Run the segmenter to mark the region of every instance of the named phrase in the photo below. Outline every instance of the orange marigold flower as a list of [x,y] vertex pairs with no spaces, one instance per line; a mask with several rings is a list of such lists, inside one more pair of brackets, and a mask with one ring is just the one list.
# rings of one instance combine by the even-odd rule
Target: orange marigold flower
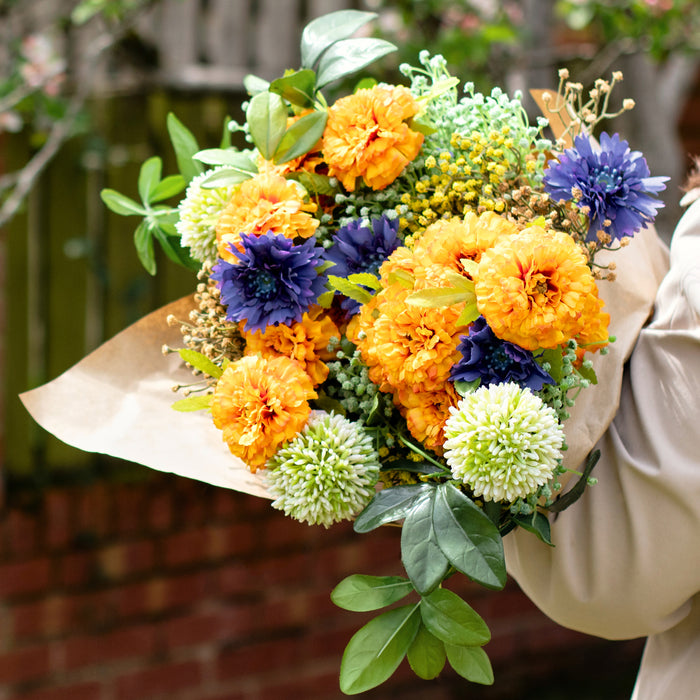
[[358,315],[357,327],[353,328],[355,339],[369,368],[369,378],[384,391],[393,391],[403,388],[410,388],[415,391],[431,391],[439,389],[448,379],[451,366],[462,356],[458,350],[459,338],[466,328],[457,325],[457,320],[463,308],[463,304],[440,308],[423,308],[408,303],[405,298],[413,291],[394,284],[376,295],[371,303],[363,307]]
[[394,396],[394,401],[405,419],[411,435],[425,446],[438,454],[442,454],[442,446],[445,440],[443,430],[445,423],[450,416],[450,407],[457,407],[460,398],[451,382],[446,382],[439,390],[428,392],[415,392],[408,390],[400,390]]
[[570,236],[562,232],[545,230],[533,225],[520,233],[502,240],[484,252],[478,267],[475,288],[479,310],[497,336],[529,350],[556,347],[579,334],[585,325],[583,313],[597,293],[595,281],[582,251]]
[[308,238],[314,234],[320,222],[311,215],[318,209],[315,203],[305,201],[305,192],[298,184],[272,172],[263,172],[243,182],[235,191],[229,203],[219,217],[216,227],[219,256],[231,263],[238,262],[228,249],[229,243],[239,247],[240,234],[245,233],[261,234],[270,231],[283,234],[287,238],[303,237]]
[[592,295],[588,297],[588,303],[582,314],[583,329],[576,338],[579,345],[577,349],[577,359],[579,364],[583,361],[585,352],[595,352],[609,344],[609,335],[608,328],[610,320],[610,315],[602,310],[604,303],[597,295]]
[[315,307],[303,315],[301,321],[290,326],[282,324],[268,326],[264,332],[245,333],[246,346],[245,355],[259,354],[264,357],[286,356],[298,362],[312,380],[313,385],[317,386],[326,380],[330,369],[322,360],[331,358],[327,348],[332,337],[336,337],[340,341],[340,333],[336,325],[320,307]]
[[454,218],[447,220],[440,220],[430,225],[416,241],[413,250],[415,256],[419,260],[443,265],[461,274],[465,273],[461,259],[467,259],[479,262],[484,251],[493,246],[498,240],[518,232],[518,228],[506,218],[488,210],[478,216],[472,212],[467,213],[464,219]]
[[354,191],[357,178],[362,179],[366,185],[375,190],[380,190],[391,184],[417,155],[423,143],[423,135],[409,128],[405,121],[417,114],[419,108],[409,90],[402,86],[376,86],[370,89],[360,89],[355,93],[337,100],[330,108],[322,143],[324,157],[329,167],[329,175],[337,177],[347,191]]
[[252,472],[264,467],[265,463],[276,451],[280,445],[294,437],[303,427],[310,413],[309,399],[318,398],[309,377],[296,362],[286,357],[265,358],[254,356],[247,356],[229,365],[218,381],[214,391],[211,410],[215,426],[223,431],[223,438],[232,453],[243,460]]

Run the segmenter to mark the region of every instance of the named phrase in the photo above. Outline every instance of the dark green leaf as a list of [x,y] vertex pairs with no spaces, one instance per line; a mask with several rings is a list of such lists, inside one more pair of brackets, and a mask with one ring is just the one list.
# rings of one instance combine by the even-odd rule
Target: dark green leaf
[[555,383],[560,383],[563,378],[562,370],[563,366],[562,357],[562,352],[560,348],[554,348],[545,350],[537,354],[535,358],[540,365],[548,363],[550,367],[549,372],[550,376],[554,379]]
[[391,576],[381,577],[355,574],[346,578],[338,584],[331,594],[331,598],[334,604],[343,609],[358,612],[372,611],[385,607],[403,598],[414,590],[411,582],[404,578]]
[[314,148],[323,134],[328,114],[324,111],[314,111],[302,117],[296,121],[287,129],[274,154],[274,161],[278,164],[284,163],[304,155]]
[[433,521],[435,530],[438,534],[438,542],[444,554],[456,569],[488,588],[502,589],[506,581],[506,573],[502,539],[496,526],[473,502],[450,482],[438,485],[438,493],[434,502]]
[[454,387],[458,394],[463,397],[470,393],[474,391],[479,387],[481,381],[478,377],[477,379],[469,381],[462,380],[454,382]]
[[183,348],[178,351],[182,360],[196,369],[209,376],[217,379],[221,376],[223,372],[222,368],[217,365],[203,354],[191,349]]
[[595,371],[592,366],[588,366],[584,365],[577,369],[580,376],[587,380],[593,385],[597,385],[597,376]]
[[232,147],[231,130],[229,126],[232,120],[230,116],[227,115],[224,120],[224,124],[222,132],[222,135],[219,148],[223,149],[229,149]]
[[191,412],[210,408],[214,394],[207,394],[205,395],[196,395],[187,397],[172,404],[171,408],[180,412]]
[[173,237],[169,224],[165,224],[164,226],[156,225],[151,226],[152,235],[157,239],[166,255],[172,262],[195,271],[200,269],[201,265],[192,259],[188,249],[182,246],[176,231]]
[[201,164],[193,160],[194,155],[200,150],[196,140],[192,133],[173,113],[169,113],[167,117],[167,128],[176,157],[179,171],[188,184],[195,177],[203,171]]
[[102,200],[109,209],[115,213],[124,216],[136,215],[145,216],[147,213],[146,209],[132,199],[112,189],[102,189],[100,195]]
[[481,646],[487,643],[491,636],[488,627],[482,618],[463,600],[454,592],[444,588],[437,588],[430,595],[423,597],[420,604],[423,623],[431,633],[446,644],[452,644],[462,646]]
[[401,556],[403,565],[415,589],[422,595],[428,595],[442,582],[450,567],[449,562],[438,545],[437,536],[433,528],[432,521],[433,500],[436,492],[436,488],[430,488],[425,498],[418,499],[406,516],[401,532]]
[[340,675],[340,689],[347,694],[357,694],[378,686],[390,677],[403,659],[414,639],[420,625],[420,616],[418,612],[418,603],[388,610],[372,620],[354,634],[346,648],[341,662]]
[[407,653],[407,657],[410,665],[415,674],[422,679],[429,680],[436,678],[442,670],[445,664],[446,659],[445,644],[430,633],[422,623]]
[[470,681],[485,685],[491,685],[494,681],[494,676],[490,661],[485,651],[481,647],[458,646],[449,644],[445,644],[446,654],[452,668],[461,676]]
[[543,513],[535,510],[532,514],[528,515],[521,514],[513,517],[518,526],[536,535],[540,540],[548,545],[553,546],[551,540],[551,533],[549,521]]
[[574,486],[566,493],[558,497],[547,509],[551,512],[559,512],[570,506],[579,499],[584,492],[588,484],[588,480],[593,469],[597,463],[600,457],[600,450],[595,450],[589,454],[582,474]]
[[139,260],[149,274],[154,275],[156,271],[156,265],[154,251],[153,241],[150,229],[148,223],[144,220],[138,226],[134,234],[134,243]]
[[256,147],[264,159],[271,160],[286,130],[287,120],[287,107],[280,96],[270,92],[263,92],[256,95],[250,100],[246,115],[250,135]]
[[416,499],[425,497],[433,487],[427,484],[413,484],[409,485],[385,488],[375,494],[370,502],[354,521],[354,530],[359,533],[365,533],[385,524],[403,519],[411,509]]
[[314,70],[302,69],[270,82],[269,91],[277,94],[290,103],[303,108],[313,106],[316,76]]
[[172,175],[161,180],[151,193],[150,202],[153,203],[159,202],[170,198],[180,193],[185,189],[186,185],[185,179],[180,175]]
[[159,157],[155,156],[145,161],[141,166],[138,181],[138,191],[141,198],[144,203],[150,202],[152,193],[155,189],[160,181],[162,169],[162,162]]
[[335,42],[350,37],[360,28],[377,17],[376,13],[351,10],[342,10],[324,15],[308,23],[302,32],[301,43],[301,65],[305,68],[313,68],[315,63],[324,51]]
[[358,71],[382,57],[396,50],[394,45],[384,40],[366,37],[341,40],[329,47],[321,57],[317,73],[317,89],[321,89],[328,84]]

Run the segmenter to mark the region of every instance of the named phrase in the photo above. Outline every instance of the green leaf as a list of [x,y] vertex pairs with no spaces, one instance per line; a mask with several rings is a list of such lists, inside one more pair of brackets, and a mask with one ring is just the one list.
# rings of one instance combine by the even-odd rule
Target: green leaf
[[451,269],[446,269],[444,273],[447,280],[455,288],[468,293],[474,293],[475,287],[473,280]]
[[264,159],[271,160],[285,133],[287,122],[287,107],[279,95],[269,92],[262,92],[251,98],[246,114],[250,135],[256,147]]
[[405,288],[412,289],[415,285],[415,277],[406,271],[398,269],[389,273],[388,280],[389,284],[399,284]]
[[416,499],[426,497],[430,488],[434,488],[426,484],[411,484],[386,488],[378,491],[370,502],[354,521],[354,530],[359,533],[366,533],[384,524],[403,519],[411,509]]
[[352,10],[343,10],[326,14],[308,23],[302,32],[301,43],[301,65],[305,68],[313,68],[318,59],[327,48],[337,41],[348,38],[360,28],[377,17],[377,13]]
[[450,567],[449,563],[439,546],[432,522],[433,499],[437,490],[433,487],[427,492],[426,497],[417,500],[407,515],[402,527],[401,536],[401,556],[403,565],[415,589],[422,595],[428,595],[442,582]]
[[159,157],[155,156],[146,160],[141,166],[138,181],[138,191],[143,203],[149,203],[151,200],[151,195],[160,181],[162,169],[162,162]]
[[138,226],[134,234],[134,244],[140,261],[149,274],[155,275],[156,269],[153,241],[151,231],[148,223],[145,219]]
[[257,174],[258,170],[249,153],[235,150],[236,149],[225,149],[213,148],[199,151],[193,156],[196,160],[209,165],[222,165],[247,174],[250,176]]
[[550,376],[554,379],[555,383],[560,383],[563,378],[562,370],[563,366],[562,356],[562,352],[560,348],[554,348],[545,350],[537,354],[535,358],[540,365],[548,363],[550,367],[549,372]]
[[251,178],[252,174],[232,168],[226,168],[217,170],[204,178],[199,184],[203,188],[211,189],[212,188],[225,187],[241,183]]
[[132,199],[112,189],[107,188],[100,191],[100,195],[103,202],[110,210],[119,215],[126,216],[136,215],[145,216],[147,213],[146,209]]
[[479,387],[481,381],[478,377],[477,379],[469,381],[463,380],[455,381],[453,384],[455,389],[459,395],[463,397],[475,390]]
[[337,276],[329,275],[328,280],[332,288],[344,295],[362,304],[366,304],[372,299],[372,295],[367,290],[360,286],[351,282],[344,278]]
[[583,365],[576,370],[581,377],[589,381],[593,385],[597,385],[597,376],[595,371],[592,366]]
[[171,225],[167,223],[163,225],[155,225],[151,226],[152,235],[158,240],[167,257],[173,262],[195,271],[201,269],[201,264],[192,259],[188,249],[181,245],[179,236],[176,230]]
[[370,273],[356,273],[348,276],[348,279],[351,283],[365,286],[377,291],[381,289],[382,287],[381,281],[374,275]]
[[459,675],[470,681],[484,685],[491,685],[494,681],[494,676],[490,661],[485,651],[479,647],[460,646],[449,644],[445,644],[445,650],[451,666]]
[[173,175],[165,178],[157,184],[152,192],[149,202],[154,203],[159,202],[170,198],[182,192],[186,186],[186,181],[182,175]]
[[456,322],[456,326],[466,326],[472,323],[479,317],[480,313],[475,298],[472,302],[468,301],[459,316]]
[[249,95],[254,96],[259,93],[269,90],[270,82],[255,75],[249,74],[244,77],[243,83],[245,88]]
[[550,546],[553,546],[551,539],[551,532],[549,520],[543,513],[535,510],[532,514],[528,515],[520,514],[512,518],[518,525],[527,531],[536,535],[541,541]]
[[287,129],[274,154],[274,162],[278,164],[284,163],[304,155],[316,146],[323,133],[328,115],[326,111],[314,111],[302,117],[296,121]]
[[438,588],[429,595],[422,598],[420,605],[423,623],[432,634],[446,644],[450,644],[462,646],[481,646],[487,643],[491,637],[488,627],[482,618],[463,600],[454,592],[444,588]]
[[419,604],[412,604],[387,611],[370,621],[353,635],[344,652],[340,669],[340,687],[343,692],[350,695],[364,692],[381,684],[391,676],[406,654],[420,626]]
[[443,470],[430,462],[416,462],[412,460],[404,459],[399,459],[386,462],[381,466],[381,471],[400,471],[421,474],[430,474],[443,473]]
[[190,412],[207,409],[211,407],[213,396],[213,394],[208,394],[204,395],[198,395],[190,396],[173,403],[170,408],[180,412]]
[[506,581],[506,573],[502,539],[496,526],[473,502],[450,482],[439,484],[433,511],[433,524],[438,536],[438,543],[444,554],[455,568],[477,582],[490,589],[502,589]]
[[166,122],[169,135],[175,154],[179,170],[184,179],[188,183],[205,169],[199,163],[193,160],[194,155],[200,150],[196,140],[192,133],[173,113],[169,113]]
[[415,674],[422,679],[429,680],[436,678],[444,667],[446,659],[445,644],[429,632],[422,623],[407,653],[407,657],[410,665]]
[[271,82],[269,86],[269,91],[279,95],[288,102],[303,108],[313,106],[316,76],[314,71],[309,69],[303,69],[286,75]]
[[335,293],[334,291],[329,290],[322,293],[318,298],[316,303],[322,308],[327,309],[331,307]]
[[474,296],[474,292],[467,292],[451,287],[446,287],[442,288],[432,288],[420,290],[412,293],[406,299],[407,303],[423,308],[438,308],[445,307],[471,300]]
[[584,492],[588,484],[588,480],[593,469],[597,463],[600,457],[600,450],[595,450],[588,455],[585,467],[581,476],[573,487],[566,493],[558,497],[547,509],[551,512],[559,512],[567,508],[579,499]]
[[331,599],[335,605],[346,610],[361,612],[376,610],[389,605],[403,598],[414,590],[411,582],[404,578],[392,576],[381,577],[355,574],[347,577],[337,585],[331,594]]
[[338,188],[331,185],[330,180],[328,176],[315,173],[301,172],[288,173],[284,176],[288,179],[292,179],[298,181],[308,192],[312,192],[319,195],[334,195]]
[[396,46],[385,40],[366,37],[347,39],[339,41],[328,48],[320,58],[317,74],[317,89],[321,89],[328,84],[358,71],[382,57],[397,50]]
[[211,377],[218,379],[223,373],[222,369],[203,354],[191,349],[183,348],[178,351],[182,360],[194,368]]

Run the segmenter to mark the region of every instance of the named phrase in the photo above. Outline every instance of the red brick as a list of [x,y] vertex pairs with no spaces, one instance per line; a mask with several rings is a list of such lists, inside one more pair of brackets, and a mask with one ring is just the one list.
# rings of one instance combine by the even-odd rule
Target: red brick
[[148,505],[146,517],[148,526],[152,531],[159,532],[165,531],[172,528],[174,511],[171,492],[163,491],[152,496]]
[[36,593],[45,590],[49,587],[50,579],[51,561],[47,558],[37,558],[32,560],[8,564],[0,566],[0,597],[7,597],[17,595]]
[[105,483],[97,483],[85,489],[79,494],[76,512],[77,519],[76,528],[76,534],[83,536],[95,536],[98,540],[107,536],[110,532],[113,519],[110,507],[111,503],[109,485]]
[[145,540],[126,544],[117,544],[101,549],[96,556],[97,564],[103,577],[111,581],[117,581],[135,574],[144,573],[153,569],[155,557],[154,545],[152,541]]
[[73,508],[69,492],[65,489],[50,490],[45,497],[46,527],[46,537],[47,543],[51,549],[64,548],[69,544],[71,537],[71,523]]
[[95,551],[90,549],[90,551],[70,552],[63,555],[57,560],[56,564],[57,570],[56,575],[57,585],[68,588],[76,588],[84,586],[89,583],[99,581],[100,574]]
[[211,612],[188,614],[162,622],[161,628],[162,634],[166,648],[171,649],[179,649],[204,644],[214,644],[226,636],[232,627],[235,627],[234,618],[230,610],[225,613],[219,611]]
[[39,638],[52,638],[69,630],[72,623],[71,614],[71,609],[65,597],[58,595],[53,595],[40,601],[13,606],[11,612],[11,620],[12,638],[15,644]]
[[262,642],[248,644],[220,655],[217,664],[217,673],[220,678],[235,678],[269,673],[274,669],[276,673],[281,669],[292,668],[299,664],[304,658],[304,652],[303,645],[299,643],[299,636],[293,634],[288,636],[276,635],[274,639]]
[[233,556],[241,556],[254,552],[256,548],[256,531],[252,523],[238,523],[222,526],[212,526],[207,529],[207,554],[210,559],[217,560]]
[[194,662],[184,662],[154,667],[118,678],[116,682],[116,694],[117,700],[134,700],[138,698],[147,698],[151,700],[160,695],[176,693],[201,683],[202,673],[200,666]]
[[10,684],[30,680],[38,680],[49,672],[49,646],[33,646],[11,651],[0,655],[0,684]]
[[120,485],[112,493],[113,502],[115,529],[118,534],[123,535],[140,533],[143,529],[143,524],[147,507],[147,491],[142,485]]
[[279,700],[279,698],[304,698],[304,700],[325,700],[329,698],[342,697],[339,685],[338,671],[330,670],[324,673],[315,670],[306,677],[301,678],[296,674],[280,682],[276,674],[270,674],[265,685],[260,691],[258,696],[259,700]]
[[6,550],[11,557],[21,557],[28,558],[37,553],[40,539],[39,533],[40,529],[39,520],[36,514],[28,513],[18,510],[12,510],[7,515],[6,519],[2,524],[7,542]]
[[102,697],[102,686],[98,683],[92,682],[55,686],[48,688],[28,693],[22,693],[21,700],[100,700]]
[[150,655],[155,647],[155,628],[150,625],[140,625],[121,629],[110,633],[70,638],[63,643],[64,663],[66,669],[72,670],[119,659],[123,659]]
[[193,529],[167,537],[164,542],[163,553],[165,565],[169,567],[180,567],[207,560],[207,533],[205,529],[199,528]]
[[214,574],[216,578],[218,591],[224,595],[243,595],[258,594],[260,587],[259,583],[247,564],[243,562],[235,562],[235,563],[218,567]]

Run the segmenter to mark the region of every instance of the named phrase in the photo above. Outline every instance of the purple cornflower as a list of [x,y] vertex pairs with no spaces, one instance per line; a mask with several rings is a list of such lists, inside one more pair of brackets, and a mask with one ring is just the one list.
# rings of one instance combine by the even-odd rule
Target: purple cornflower
[[589,137],[582,135],[576,136],[573,149],[567,149],[560,157],[558,162],[551,163],[544,175],[545,189],[554,200],[571,200],[576,189],[581,193],[577,205],[590,207],[588,240],[595,241],[597,232],[603,230],[615,239],[630,236],[654,220],[657,212],[665,204],[650,195],[664,190],[667,177],[650,177],[650,172],[646,161],[640,152],[630,150],[628,142],[620,139],[618,133],[611,136],[604,132],[600,135],[600,151],[594,151]]
[[245,321],[244,331],[264,331],[267,326],[301,321],[302,316],[325,289],[325,277],[319,275],[315,268],[322,263],[322,249],[315,247],[315,239],[311,238],[300,244],[295,244],[283,235],[268,232],[258,236],[254,234],[242,234],[240,238],[243,249],[242,253],[232,244],[229,249],[239,260],[234,264],[220,259],[213,269],[212,278],[217,281],[221,294],[221,303],[227,307],[227,319],[236,322]]
[[[325,258],[335,264],[328,272],[336,276],[346,278],[350,275],[363,272],[376,274],[384,260],[402,243],[397,235],[399,224],[398,219],[390,220],[383,216],[372,220],[371,228],[364,225],[362,220],[358,219],[338,229],[334,237],[333,245],[325,251]],[[341,307],[350,315],[356,314],[360,307],[359,302],[346,297],[341,303]]]
[[538,392],[546,383],[554,383],[553,379],[535,360],[531,352],[512,343],[497,338],[482,315],[469,328],[469,335],[462,336],[458,348],[462,354],[462,359],[451,368],[451,380],[471,382],[478,379],[481,386],[511,382]]

